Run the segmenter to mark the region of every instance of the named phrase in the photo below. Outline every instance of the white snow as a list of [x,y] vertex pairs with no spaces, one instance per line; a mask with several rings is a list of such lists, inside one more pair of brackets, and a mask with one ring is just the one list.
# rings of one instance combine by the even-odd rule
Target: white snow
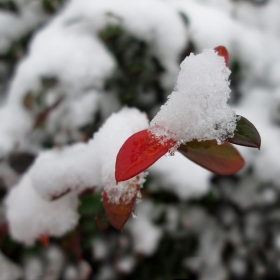
[[73,145],[61,150],[52,150],[41,153],[32,167],[31,172],[32,183],[36,191],[43,197],[48,200],[66,193],[72,191],[79,193],[88,188],[100,188],[101,184],[99,155],[96,147],[92,142],[85,144],[82,143]]
[[107,192],[108,198],[112,203],[118,204],[120,199],[121,198],[128,203],[135,195],[135,188],[132,186],[138,185],[140,188],[145,181],[143,172],[137,176],[129,180],[116,184],[115,175],[115,164],[117,155],[124,142],[133,134],[141,130],[148,128],[148,120],[146,115],[134,109],[123,108],[118,114],[114,114],[107,120],[105,125],[95,134],[93,140],[97,148],[99,154],[101,169],[101,178],[104,189]]
[[109,200],[114,203],[119,203],[121,196],[124,201],[128,203],[135,194],[135,188],[131,188],[131,184],[138,185],[140,189],[145,181],[144,172],[129,180],[116,185],[115,178],[115,159],[120,148],[126,139],[134,133],[148,127],[148,120],[146,114],[142,113],[136,109],[123,108],[121,111],[112,115],[88,143],[78,143],[60,150],[52,150],[41,153],[35,162],[19,182],[10,192],[6,200],[6,208],[7,216],[12,237],[16,240],[29,245],[42,235],[61,236],[71,229],[77,224],[79,216],[77,212],[78,200],[78,194],[84,190],[90,188],[102,189],[106,190]]
[[230,71],[225,64],[224,58],[218,55],[214,50],[206,49],[202,54],[196,55],[192,54],[181,63],[181,68],[175,88],[165,104],[161,108],[157,115],[152,119],[150,131],[158,138],[164,137],[164,141],[168,139],[172,139],[179,143],[185,143],[195,139],[199,141],[216,139],[218,143],[221,143],[229,137],[232,137],[236,126],[236,114],[227,103],[230,91],[229,86],[229,77]]
[[1,280],[16,280],[22,278],[22,269],[7,258],[7,257],[3,255],[1,251],[0,252],[0,270]]
[[137,212],[139,213],[138,218],[129,220],[128,224],[127,226],[131,233],[133,238],[134,250],[135,252],[149,256],[153,254],[155,251],[162,235],[162,229],[154,224],[152,221],[152,216],[154,211],[153,207],[152,202],[147,199],[141,203],[137,205]]
[[180,153],[176,152],[174,156],[165,156],[161,158],[154,164],[148,169],[150,173],[155,179],[152,185],[153,186],[152,190],[155,191],[162,189],[173,192],[182,200],[201,196],[206,193],[209,189],[209,180],[211,176],[211,172],[195,164]]
[[[60,237],[78,223],[77,196],[86,188],[106,189],[112,202],[117,203],[124,193],[130,199],[129,184],[141,185],[144,181],[144,175],[116,185],[114,178],[115,157],[123,142],[133,133],[148,127],[148,122],[144,115],[135,111],[130,115],[127,108],[112,117],[88,143],[75,144],[66,147],[70,140],[80,141],[79,128],[94,120],[94,114],[100,109],[102,120],[120,109],[121,105],[115,92],[105,92],[103,88],[104,82],[116,68],[116,62],[97,34],[108,25],[117,24],[132,35],[149,44],[151,51],[166,69],[160,80],[166,89],[173,88],[179,69],[178,64],[179,56],[190,40],[198,53],[204,49],[224,45],[229,49],[230,63],[237,60],[240,64],[242,80],[240,90],[243,95],[234,108],[237,113],[249,119],[258,129],[262,138],[261,150],[238,147],[245,159],[247,167],[252,167],[254,180],[244,180],[244,185],[251,184],[250,191],[242,191],[242,186],[234,191],[233,200],[244,208],[254,197],[255,190],[253,184],[272,183],[279,187],[280,164],[278,159],[280,135],[279,131],[280,77],[279,0],[270,0],[267,5],[255,7],[245,1],[205,0],[153,0],[72,0],[43,27],[34,33],[25,58],[18,63],[7,90],[7,100],[0,108],[0,157],[4,156],[18,145],[34,146],[39,150],[44,135],[53,136],[62,147],[49,151],[41,151],[35,163],[10,192],[5,202],[12,237],[21,243],[32,244],[42,233]],[[182,65],[183,71],[180,76],[175,90],[159,114],[152,122],[163,126],[156,132],[171,134],[179,141],[188,141],[194,138],[202,140],[215,138],[221,141],[234,130],[235,115],[226,104],[228,97],[228,69],[222,65],[223,60],[207,49],[203,54],[189,57]],[[163,157],[149,169],[155,180],[152,191],[168,190],[175,193],[181,201],[202,195],[209,190],[211,173],[191,162],[179,153],[172,157]],[[21,15],[16,16],[6,12],[0,12],[0,53],[5,53],[12,43],[46,20],[37,2],[16,0],[20,3]],[[152,216],[156,207],[145,198],[139,206],[138,219],[131,219],[126,228],[133,237],[133,251],[149,255],[156,251],[162,234],[162,228],[154,224]],[[23,107],[23,99],[30,91],[34,101],[42,90],[41,77],[56,76],[59,82],[57,86],[45,91],[45,105],[49,106],[64,95],[64,99],[59,107],[50,114],[43,129],[31,134],[33,124],[37,114],[44,108],[36,105],[32,111]],[[207,258],[215,271],[220,271],[218,254],[221,244],[209,245],[218,236],[213,225],[206,220],[200,221],[196,218],[191,222],[200,224],[205,241],[199,250],[199,254]],[[13,271],[5,265],[6,259],[1,257],[0,264],[0,276]],[[176,229],[176,211],[171,211],[168,229]],[[69,279],[76,278],[79,268],[70,267],[65,272]],[[100,273],[111,278],[114,272],[110,266],[103,266]],[[120,266],[129,269],[134,265],[130,258],[123,258]],[[186,28],[177,11],[183,11],[190,21]],[[204,278],[214,277],[207,265],[203,273]],[[96,247],[100,257],[106,255],[105,246]],[[1,175],[11,177],[1,164]],[[147,104],[151,96],[144,94],[146,98],[142,104]],[[53,201],[49,200],[66,192],[70,192]],[[215,129],[217,124],[223,124],[220,130]],[[10,178],[4,183],[14,184]],[[274,193],[267,193],[269,201]],[[192,67],[185,74],[190,62]],[[7,278],[12,279],[11,273]],[[245,172],[239,176],[246,176]]]
[[[137,0],[131,1],[120,0],[112,1],[108,0],[104,1],[74,0],[68,3],[63,11],[59,13],[35,35],[28,49],[28,54],[18,65],[7,94],[7,103],[0,111],[0,116],[4,115],[0,122],[0,153],[4,155],[12,150],[16,144],[22,145],[25,140],[29,138],[37,113],[44,109],[37,106],[27,113],[23,105],[23,100],[27,94],[31,93],[34,100],[42,92],[41,77],[56,77],[59,85],[54,89],[46,90],[45,97],[46,105],[50,99],[52,104],[62,96],[65,98],[59,107],[54,110],[48,119],[45,129],[45,133],[56,136],[58,144],[66,144],[68,139],[61,135],[61,131],[70,130],[72,136],[75,140],[79,140],[79,134],[75,133],[79,127],[94,120],[94,114],[98,108],[96,104],[104,104],[101,98],[107,99],[107,93],[103,91],[104,82],[112,73],[116,66],[114,59],[100,39],[98,33],[109,25],[115,24],[149,44],[154,55],[160,59],[166,70],[162,76],[162,85],[168,88],[172,88],[178,71],[178,59],[187,42],[187,31],[182,21],[176,12],[160,1]],[[97,97],[93,94],[87,94],[90,89],[102,94]],[[115,109],[120,109],[110,105],[110,113]],[[87,103],[86,107],[83,112],[84,104]],[[9,111],[2,114],[2,110]],[[21,126],[16,122],[20,120]],[[18,115],[23,115],[19,120]]]
[[40,197],[34,188],[31,179],[31,175],[29,171],[22,179],[11,191],[5,202],[7,210],[7,217],[9,224],[10,233],[14,239],[25,244],[30,245],[34,243],[34,241],[42,235],[61,236],[74,227],[78,221],[78,215],[76,211],[78,204],[78,198],[72,193],[68,194],[56,201],[48,201]]
[[5,54],[11,46],[11,44],[20,39],[46,20],[48,17],[43,11],[41,3],[36,1],[22,1],[18,0],[16,4],[19,8],[19,13],[17,14],[11,12],[5,11],[0,10],[0,54]]

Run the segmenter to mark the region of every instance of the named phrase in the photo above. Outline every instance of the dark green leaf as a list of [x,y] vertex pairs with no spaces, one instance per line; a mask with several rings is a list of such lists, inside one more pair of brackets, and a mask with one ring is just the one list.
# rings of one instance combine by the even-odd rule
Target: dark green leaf
[[257,130],[253,124],[245,118],[241,116],[240,120],[237,121],[237,124],[236,129],[234,133],[234,137],[232,138],[227,139],[228,142],[239,145],[244,146],[256,148],[260,149],[261,144],[261,140],[259,132]]

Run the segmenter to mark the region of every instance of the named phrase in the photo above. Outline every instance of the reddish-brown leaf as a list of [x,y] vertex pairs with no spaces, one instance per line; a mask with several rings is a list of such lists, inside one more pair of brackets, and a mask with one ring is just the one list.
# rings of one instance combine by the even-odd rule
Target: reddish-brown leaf
[[118,230],[121,230],[131,214],[136,200],[138,191],[140,187],[140,186],[136,184],[132,184],[131,183],[129,191],[131,195],[132,190],[130,189],[134,188],[134,194],[132,198],[128,201],[125,200],[125,198],[121,198],[118,204],[112,203],[108,198],[107,192],[103,190],[103,204],[106,215],[108,219],[112,226]]
[[237,150],[229,143],[225,141],[222,145],[218,145],[215,140],[209,140],[207,141],[200,141],[202,142],[195,141],[189,142],[184,145],[181,145],[177,150],[189,159],[201,166],[217,174],[222,175],[230,175],[234,174],[240,170],[244,165],[244,160]]
[[135,176],[145,170],[155,162],[161,157],[168,152],[168,151],[175,143],[175,141],[171,140],[166,141],[165,144],[161,144],[148,130],[143,130],[134,134],[125,141],[119,152],[117,156],[116,162],[115,177],[117,182],[124,181],[129,179]]
[[33,126],[33,129],[35,129],[39,127],[46,119],[52,111],[58,107],[61,103],[63,101],[64,97],[60,97],[55,103],[47,108],[39,114],[36,118],[35,122]]
[[46,235],[41,235],[38,239],[41,244],[45,247],[48,247],[49,243],[49,235],[45,234]]
[[229,59],[229,55],[227,49],[223,46],[219,46],[213,49],[216,50],[219,56],[220,56],[224,57],[226,65],[227,67],[228,65]]
[[250,121],[245,118],[241,116],[239,117],[241,117],[237,122],[236,130],[234,132],[234,137],[232,138],[227,139],[228,142],[238,145],[256,148],[260,149],[261,143],[261,138],[259,133],[255,127]]

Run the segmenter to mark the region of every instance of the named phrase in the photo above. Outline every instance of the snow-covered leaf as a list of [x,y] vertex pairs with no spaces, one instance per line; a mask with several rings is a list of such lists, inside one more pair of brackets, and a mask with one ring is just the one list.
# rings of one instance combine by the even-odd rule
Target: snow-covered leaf
[[226,65],[227,67],[228,65],[229,59],[229,55],[227,49],[223,46],[219,46],[213,49],[216,51],[217,51],[218,55],[224,57]]
[[[133,196],[129,201],[125,200],[125,195],[120,199],[119,203],[115,203],[111,202],[108,198],[107,192],[103,190],[103,204],[105,211],[107,217],[112,226],[118,230],[121,230],[131,214],[137,197],[137,194],[140,188],[140,186],[136,184],[133,184],[129,187],[134,188],[133,192],[134,192]],[[130,188],[129,192],[131,193],[132,190]]]
[[216,140],[208,140],[199,142],[195,140],[180,146],[177,150],[189,159],[201,166],[217,174],[222,175],[230,175],[234,174],[240,170],[244,165],[244,160],[236,149],[229,143],[225,142],[221,145],[217,144]]

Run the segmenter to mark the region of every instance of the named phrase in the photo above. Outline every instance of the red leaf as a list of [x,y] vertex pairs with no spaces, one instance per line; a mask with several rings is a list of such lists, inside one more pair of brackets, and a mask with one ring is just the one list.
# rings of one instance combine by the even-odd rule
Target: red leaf
[[49,243],[49,235],[41,235],[38,239],[39,241],[44,247],[48,247]]
[[138,191],[140,188],[140,186],[136,184],[130,184],[129,189],[130,194],[132,192],[131,188],[134,188],[134,193],[132,198],[128,201],[127,201],[123,198],[121,198],[118,204],[112,203],[108,198],[107,192],[103,190],[103,204],[106,215],[108,219],[112,226],[118,230],[121,230],[131,214],[135,203]]
[[117,182],[124,181],[129,179],[135,176],[145,170],[155,162],[161,157],[168,152],[168,151],[175,143],[175,141],[171,140],[166,141],[165,144],[161,144],[148,130],[143,130],[136,133],[127,139],[121,148],[117,156],[116,163],[115,177]]
[[223,46],[219,46],[213,49],[216,50],[218,53],[218,55],[224,57],[226,65],[227,67],[228,65],[229,59],[229,55],[227,49]]
[[181,145],[177,150],[189,159],[201,166],[217,174],[222,175],[230,175],[234,174],[240,170],[244,165],[244,160],[236,149],[229,143],[225,141],[222,145],[218,145],[215,140],[209,140],[207,141],[200,141],[202,142],[195,141],[189,142],[184,145]]

